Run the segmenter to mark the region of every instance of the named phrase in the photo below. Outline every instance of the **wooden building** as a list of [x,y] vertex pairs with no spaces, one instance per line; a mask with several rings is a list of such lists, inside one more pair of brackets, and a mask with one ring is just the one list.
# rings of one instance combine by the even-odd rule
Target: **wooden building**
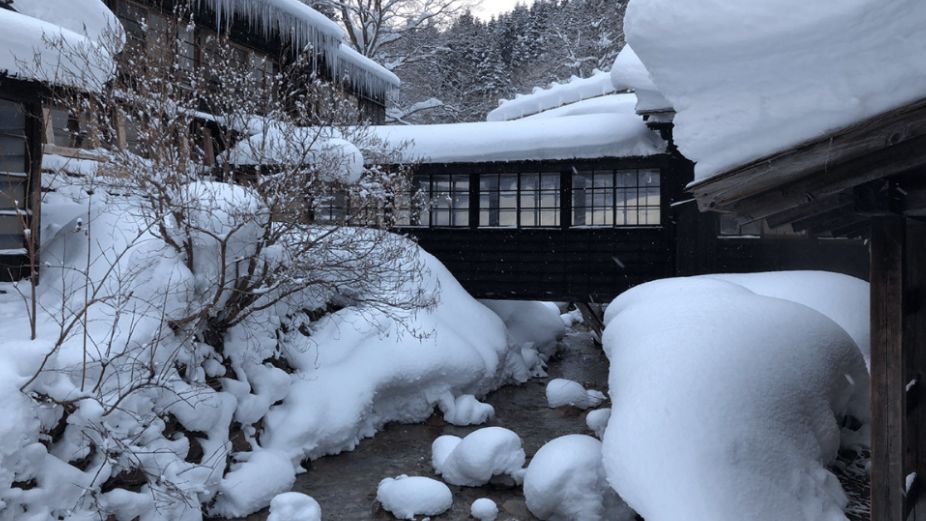
[[823,235],[856,237],[870,241],[872,450],[872,521],[926,521],[926,398],[926,206],[926,99],[872,118],[769,157],[765,157],[693,185],[691,189],[703,211],[726,212],[741,222],[764,222],[775,226],[790,225],[807,233],[810,238]]
[[[290,69],[297,56],[310,53],[314,71],[326,81],[337,84],[346,96],[354,100],[362,118],[373,123],[383,123],[388,95],[400,85],[398,78],[378,64],[348,48],[340,26],[297,0],[264,3],[242,0],[106,0],[100,12],[73,12],[51,13],[41,7],[41,0],[21,0],[0,3],[1,42],[5,51],[0,59],[0,124],[3,130],[0,199],[0,280],[16,280],[28,273],[26,234],[22,226],[32,230],[37,246],[43,155],[47,169],[62,168],[69,173],[81,174],[82,166],[97,161],[99,148],[133,148],[138,134],[130,121],[114,116],[112,141],[101,143],[85,138],[84,125],[96,125],[54,104],[52,90],[65,89],[80,92],[104,84],[113,73],[120,74],[118,63],[141,53],[150,53],[165,41],[175,42],[176,49],[169,49],[181,69],[200,67],[209,64],[211,47],[219,37],[230,43],[242,65],[258,78],[282,74],[306,74]],[[88,27],[111,29],[108,23],[125,30],[125,45],[114,63],[101,64],[90,71],[75,71],[73,64],[58,64],[62,57],[42,35],[64,35],[69,49],[93,39]],[[213,145],[208,128],[215,123],[207,118],[202,120],[204,163],[213,165],[222,145]],[[194,25],[177,18],[175,7],[184,2],[193,8]],[[41,56],[43,63],[33,63],[35,56]]]

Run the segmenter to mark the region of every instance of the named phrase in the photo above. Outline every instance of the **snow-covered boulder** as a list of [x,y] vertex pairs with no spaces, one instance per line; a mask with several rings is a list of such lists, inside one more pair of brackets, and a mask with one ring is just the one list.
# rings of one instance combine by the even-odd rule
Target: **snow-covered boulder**
[[451,508],[453,501],[452,493],[446,485],[433,479],[425,477],[412,477],[404,475],[395,478],[386,478],[380,482],[377,492],[377,499],[382,505],[384,509],[399,519],[413,519],[417,516],[422,515],[429,516],[441,514]]
[[844,520],[846,497],[835,476],[823,466],[834,460],[841,443],[840,422],[849,416],[868,422],[868,375],[861,353],[844,329],[821,313],[793,301],[762,296],[731,282],[706,278],[664,280],[634,288],[616,299],[608,309],[608,324],[603,340],[611,364],[610,383],[612,414],[604,439],[603,456],[609,482],[647,521],[674,521],[681,519],[792,521]]
[[600,405],[607,397],[599,391],[585,389],[580,383],[566,379],[558,378],[550,381],[546,388],[546,396],[549,408],[557,408],[567,406],[571,406],[583,409],[588,409]]
[[321,507],[315,499],[311,497],[300,493],[289,492],[280,494],[273,498],[270,504],[270,514],[266,521],[322,521]]
[[473,502],[470,512],[472,517],[480,521],[495,521],[499,513],[498,507],[493,500],[486,498],[480,498]]
[[593,431],[598,438],[602,438],[609,422],[611,413],[611,408],[603,408],[590,411],[586,416],[586,424],[589,430]]
[[444,421],[453,425],[461,426],[478,425],[484,423],[495,415],[495,411],[492,405],[480,402],[474,396],[469,394],[459,396],[454,398],[452,394],[446,393],[437,404],[443,414]]
[[525,474],[523,488],[528,509],[538,518],[545,521],[619,521],[633,519],[633,515],[608,485],[602,464],[601,442],[589,436],[581,435],[568,435],[550,441],[539,450],[531,461]]
[[526,456],[519,436],[512,431],[498,427],[487,427],[473,432],[464,438],[448,435],[437,438],[432,445],[432,464],[436,473],[442,476],[445,481],[453,485],[474,487],[485,485],[495,476],[509,476],[517,482],[520,480]]

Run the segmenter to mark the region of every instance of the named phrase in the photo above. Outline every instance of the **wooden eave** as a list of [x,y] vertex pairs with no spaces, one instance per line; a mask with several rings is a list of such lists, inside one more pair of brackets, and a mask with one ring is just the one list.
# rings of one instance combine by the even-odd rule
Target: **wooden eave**
[[752,162],[690,186],[689,191],[695,196],[702,211],[714,211],[735,214],[740,221],[753,221],[771,217],[780,224],[807,218],[817,213],[833,211],[834,197],[850,189],[877,180],[907,173],[926,166],[926,98],[920,100],[773,155]]

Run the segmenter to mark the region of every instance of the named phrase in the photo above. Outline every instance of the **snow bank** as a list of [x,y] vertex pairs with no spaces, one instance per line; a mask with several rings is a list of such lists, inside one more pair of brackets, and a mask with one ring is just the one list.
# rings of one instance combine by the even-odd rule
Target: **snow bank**
[[472,517],[480,521],[495,521],[499,513],[496,503],[490,499],[486,498],[480,498],[473,502],[470,512]]
[[445,481],[454,485],[475,487],[485,485],[495,476],[509,476],[518,482],[525,462],[526,456],[519,436],[510,430],[498,427],[488,427],[473,432],[462,439],[456,436],[446,435],[437,438],[432,446],[432,464],[436,473],[442,476]]
[[[289,450],[295,465],[305,457],[315,458],[352,449],[361,439],[374,435],[387,421],[413,422],[422,421],[432,414],[435,406],[448,394],[481,396],[507,383],[522,382],[536,370],[530,363],[541,363],[537,353],[525,358],[519,345],[509,348],[505,326],[498,316],[472,298],[437,260],[422,251],[421,259],[425,264],[424,291],[439,291],[439,301],[433,310],[398,312],[391,315],[347,309],[313,324],[311,338],[294,333],[284,344],[287,359],[298,370],[291,391],[284,403],[272,409],[265,419],[262,441],[265,447]],[[260,331],[261,325],[252,323],[239,334],[276,345],[275,331]],[[395,329],[399,321],[409,331],[423,334],[424,338]]]
[[[222,480],[219,489],[219,500],[213,508],[211,513],[230,518],[243,517],[259,510],[283,493],[290,490],[295,482],[295,472],[286,454],[268,450],[247,454],[246,464],[240,464],[232,469]],[[278,503],[277,511],[283,507]]]
[[673,110],[672,104],[664,97],[652,80],[651,75],[630,45],[625,45],[616,59],[611,71],[611,79],[615,87],[619,90],[629,89],[634,91],[637,101],[636,109],[638,113],[669,112]]
[[425,125],[379,126],[371,128],[374,135],[381,139],[390,150],[400,150],[403,162],[422,161],[428,163],[475,163],[497,161],[536,160],[558,160],[583,158],[650,156],[664,152],[666,144],[657,134],[650,130],[631,107],[624,113],[587,114],[556,118],[526,119],[510,121]]
[[322,521],[321,507],[314,498],[300,493],[289,492],[278,495],[274,497],[270,504],[270,514],[266,521]]
[[573,406],[582,409],[586,409],[599,406],[605,399],[605,395],[599,391],[593,390],[586,390],[580,383],[566,379],[558,378],[550,381],[546,387],[546,396],[549,408],[555,408],[567,406]]
[[601,442],[594,438],[583,435],[567,435],[548,442],[536,453],[526,471],[523,488],[528,509],[538,518],[545,521],[628,521],[634,519],[634,515],[620,500],[608,485],[602,464]]
[[[618,297],[608,308],[604,345],[611,364],[610,383],[612,414],[604,439],[604,463],[610,483],[630,505],[649,521],[674,521],[680,519],[791,521],[845,520],[842,510],[847,501],[836,477],[823,467],[835,457],[840,445],[840,422],[848,415],[868,423],[868,377],[863,358],[850,336],[837,324],[817,311],[792,301],[758,295],[738,284],[709,278],[667,279],[639,286]],[[775,282],[771,274],[762,282]]]
[[684,155],[697,163],[696,180],[702,180],[742,164],[792,147],[798,144],[926,96],[926,32],[922,31],[922,22],[926,17],[926,4],[918,0],[899,0],[887,3],[876,0],[848,0],[822,3],[799,0],[772,0],[761,2],[727,2],[716,0],[634,0],[627,8],[625,34],[663,93],[676,109],[675,140]]
[[431,516],[441,514],[451,508],[453,499],[450,489],[444,483],[425,477],[411,477],[403,475],[396,478],[386,478],[380,482],[377,492],[377,499],[382,505],[385,510],[393,514],[397,519],[414,519],[419,515]]
[[807,271],[791,271],[785,272],[743,274],[723,274],[707,275],[708,278],[730,282],[744,287],[757,294],[792,301],[809,307],[823,314],[841,326],[854,340],[866,361],[867,366],[870,362],[870,335],[869,331],[870,303],[870,288],[867,282],[850,276],[831,272]]
[[553,83],[546,89],[538,87],[529,95],[517,95],[513,100],[500,100],[499,107],[487,114],[487,121],[507,121],[521,118],[585,100],[603,96],[614,93],[616,89],[610,79],[609,73],[595,70],[591,77],[585,78],[579,78],[574,76],[566,83]]

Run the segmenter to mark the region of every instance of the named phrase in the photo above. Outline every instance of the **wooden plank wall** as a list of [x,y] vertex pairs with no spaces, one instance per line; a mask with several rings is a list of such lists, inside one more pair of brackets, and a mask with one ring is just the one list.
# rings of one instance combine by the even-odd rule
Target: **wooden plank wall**
[[441,260],[471,294],[479,298],[560,300],[606,303],[623,291],[635,285],[674,274],[674,244],[663,228],[622,228],[522,229],[462,229],[403,230],[415,235],[424,249]]

